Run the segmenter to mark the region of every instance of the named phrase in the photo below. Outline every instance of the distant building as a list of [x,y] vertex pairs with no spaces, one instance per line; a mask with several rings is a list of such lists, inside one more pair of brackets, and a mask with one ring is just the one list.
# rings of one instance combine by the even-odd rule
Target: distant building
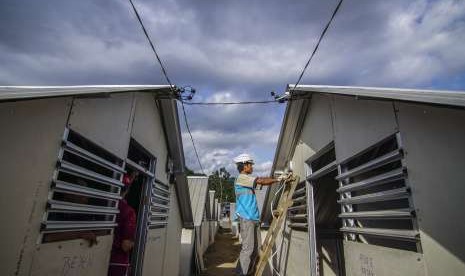
[[182,229],[182,245],[181,270],[179,275],[187,276],[192,275],[197,275],[206,268],[203,257],[209,245],[213,243],[218,226],[218,219],[215,215],[216,213],[214,209],[211,209],[211,201],[214,197],[215,191],[208,191],[208,177],[204,176],[187,176],[194,223],[194,229]]
[[[286,225],[276,244],[276,249],[271,264],[282,275],[465,275],[465,221],[463,217],[465,186],[465,92],[349,87],[311,86],[300,85],[293,91],[289,88],[292,100],[288,102],[275,157],[272,171],[288,169],[291,162],[294,174],[300,176],[301,181],[294,196],[295,202],[288,213]],[[271,222],[270,205],[273,201],[277,186],[268,191],[262,219],[265,226]]]

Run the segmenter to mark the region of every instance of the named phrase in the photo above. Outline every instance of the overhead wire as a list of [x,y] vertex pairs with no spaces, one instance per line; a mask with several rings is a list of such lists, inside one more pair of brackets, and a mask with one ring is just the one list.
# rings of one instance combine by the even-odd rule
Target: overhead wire
[[334,10],[328,22],[324,28],[312,52],[303,69],[297,81],[291,91],[291,92],[294,91],[302,79],[306,71],[312,60],[319,48],[320,44],[327,32],[332,22],[339,10],[344,0],[340,0]]
[[[137,9],[132,0],[129,0],[130,3],[138,21],[151,48],[161,68],[163,74],[170,87],[171,91],[174,94],[171,96],[176,96],[175,87],[168,76],[166,69],[154,45],[154,44],[145,27],[141,17]],[[183,110],[184,121],[192,143],[197,160],[201,170],[204,175],[205,173],[203,167],[200,160],[194,140],[190,129],[183,101],[181,101],[182,110]]]
[[262,101],[247,101],[227,102],[191,102],[183,101],[184,104],[189,105],[238,105],[257,104],[262,104],[279,103],[275,100],[266,100]]
[[139,13],[132,0],[129,0],[130,3],[138,21],[149,44],[161,68],[163,74],[171,89],[174,90],[174,87],[169,77],[168,76],[166,69],[151,39],[144,25],[141,17]]
[[[301,73],[299,76],[298,80],[290,92],[294,91],[295,89],[302,79],[306,71],[317,51],[319,47],[319,46],[337,13],[343,1],[344,0],[340,0],[337,5],[332,14],[330,19],[324,28],[319,38],[317,43],[314,48]],[[272,200],[271,199],[270,207],[270,211],[273,215],[273,205],[276,198],[278,194],[284,185],[281,185],[275,193]],[[270,263],[272,270],[279,275],[279,271],[277,271],[273,265],[273,261],[271,260]],[[307,97],[297,97],[292,98],[292,92],[289,101],[299,99],[309,98]],[[273,252],[269,259],[271,259],[277,254],[278,250],[280,250],[280,246],[279,248],[277,248],[275,252]]]
[[205,173],[199,157],[197,149],[190,129],[187,117],[184,105],[184,102],[181,101],[181,105],[184,117],[184,119],[185,125],[189,135],[192,142],[193,147],[198,163],[203,174],[206,175]]
[[311,97],[309,96],[298,96],[294,95],[287,99],[282,101],[274,99],[274,100],[253,101],[245,101],[225,102],[193,102],[185,101],[183,100],[182,102],[187,105],[240,105],[261,104],[280,104],[285,102],[286,101],[291,101],[304,99],[308,99]]
[[[167,71],[156,49],[154,44],[145,27],[141,17],[137,9],[132,0],[127,0],[129,1],[138,21],[149,44],[161,68],[163,74],[170,87],[174,97],[180,101],[183,112],[184,120],[186,126],[186,130],[188,131],[199,166],[203,174],[205,174],[198,153],[189,125],[184,104],[189,105],[237,105],[260,104],[282,103],[284,101],[278,100],[250,101],[224,102],[188,102],[182,99],[177,98],[176,95],[175,87],[168,76]],[[337,5],[319,37],[317,42],[298,79],[291,91],[294,91],[302,79],[306,71],[314,57],[333,20],[338,12],[344,0],[340,0]],[[305,99],[305,97],[294,97],[292,96],[286,100],[290,101],[294,100]]]

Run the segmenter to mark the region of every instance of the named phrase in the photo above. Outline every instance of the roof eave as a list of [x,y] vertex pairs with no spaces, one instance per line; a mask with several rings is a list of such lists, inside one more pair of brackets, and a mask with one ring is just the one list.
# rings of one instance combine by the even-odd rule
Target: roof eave
[[193,218],[190,197],[187,178],[185,172],[185,163],[182,139],[181,134],[180,123],[178,115],[177,102],[173,99],[165,99],[163,100],[159,100],[163,122],[166,132],[169,153],[173,161],[173,167],[176,180],[176,184],[175,187],[184,228],[193,228]]
[[307,85],[297,85],[294,91],[301,94],[312,93],[330,94],[352,96],[360,99],[391,100],[437,105],[461,107],[461,108],[465,107],[465,91],[436,90],[416,89],[387,88],[371,87],[345,86]]
[[104,95],[116,93],[135,92],[159,93],[163,95],[169,95],[171,88],[167,85],[86,85],[84,86],[0,86],[0,101],[12,101],[36,99],[70,96],[81,96]]

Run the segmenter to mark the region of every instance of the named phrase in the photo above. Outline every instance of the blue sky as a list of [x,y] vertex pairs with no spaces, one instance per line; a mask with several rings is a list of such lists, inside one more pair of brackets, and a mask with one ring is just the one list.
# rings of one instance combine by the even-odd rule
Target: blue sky
[[[270,91],[283,92],[287,84],[295,82],[319,35],[336,4],[336,0],[316,1],[250,1],[134,0],[174,83],[180,86],[191,85],[197,89],[196,101],[251,100],[270,99]],[[465,90],[465,1],[389,0],[345,0],[301,84],[345,85]],[[124,0],[37,1],[13,0],[0,0],[0,85],[66,85],[89,84],[165,84],[164,80],[132,11],[128,2]],[[285,105],[252,105],[248,106],[217,106],[213,107],[187,106],[190,124],[204,166],[208,172],[223,166],[233,171],[232,157],[243,152],[249,152],[257,157],[257,174],[269,174],[284,111]],[[199,169],[194,157],[191,144],[183,130],[187,164],[194,170]]]

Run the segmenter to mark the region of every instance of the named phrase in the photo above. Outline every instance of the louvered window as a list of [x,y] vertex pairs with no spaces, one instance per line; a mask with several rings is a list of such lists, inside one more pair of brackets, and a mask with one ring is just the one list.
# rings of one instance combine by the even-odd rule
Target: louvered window
[[340,217],[343,221],[342,230],[346,239],[349,240],[414,251],[420,251],[419,234],[417,230],[416,220],[407,177],[407,169],[403,161],[404,156],[400,136],[396,134],[373,146],[343,162],[339,166],[339,174],[336,178],[340,184],[338,191],[340,195],[339,203],[343,211]]
[[116,226],[115,219],[118,212],[118,202],[120,198],[121,179],[124,172],[123,161],[72,130],[66,129],[59,155],[56,169],[53,176],[51,188],[41,229],[43,236],[43,242],[72,239],[90,231],[97,235],[110,234],[112,229]]
[[168,221],[170,197],[170,186],[157,179],[152,182],[151,192],[150,209],[149,228],[159,228],[166,227]]
[[306,185],[304,180],[296,186],[296,190],[293,195],[294,205],[288,208],[288,217],[290,221],[289,227],[298,229],[306,231],[308,226],[307,221],[307,206]]

